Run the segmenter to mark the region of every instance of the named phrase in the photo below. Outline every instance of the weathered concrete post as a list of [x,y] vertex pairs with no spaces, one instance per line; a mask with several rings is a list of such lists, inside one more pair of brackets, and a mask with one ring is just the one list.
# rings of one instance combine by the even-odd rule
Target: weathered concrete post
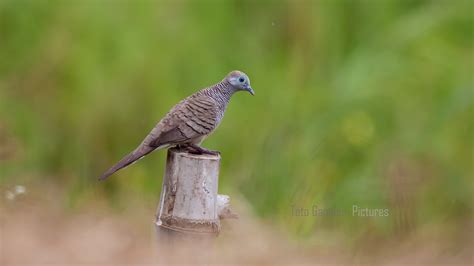
[[165,174],[163,180],[161,195],[156,217],[156,225],[161,229],[174,232],[206,234],[211,235],[217,235],[220,230],[220,218],[236,217],[231,212],[229,208],[229,197],[225,195],[217,195],[220,160],[220,155],[194,155],[178,149],[174,148],[168,150]]

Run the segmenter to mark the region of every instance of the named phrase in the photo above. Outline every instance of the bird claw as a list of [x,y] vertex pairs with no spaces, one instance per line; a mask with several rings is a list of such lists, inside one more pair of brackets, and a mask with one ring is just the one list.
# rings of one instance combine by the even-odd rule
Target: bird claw
[[220,152],[218,151],[211,150],[207,150],[207,154],[211,155],[215,155],[216,156],[220,155]]
[[188,150],[189,153],[197,155],[202,155],[204,154],[216,156],[220,155],[220,152],[219,151],[207,150]]
[[218,151],[209,150],[195,145],[192,146],[190,145],[185,147],[188,153],[198,155],[206,154],[216,156],[220,155],[220,152]]

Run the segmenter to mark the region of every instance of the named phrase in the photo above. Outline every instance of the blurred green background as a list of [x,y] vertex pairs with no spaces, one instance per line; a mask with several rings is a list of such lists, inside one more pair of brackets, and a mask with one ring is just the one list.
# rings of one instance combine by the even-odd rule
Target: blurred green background
[[[0,6],[0,179],[3,185],[24,184],[29,191],[41,190],[41,184],[54,184],[65,191],[61,196],[66,210],[92,204],[97,197],[105,197],[109,205],[119,211],[131,204],[157,205],[166,152],[161,151],[120,172],[102,184],[95,179],[124,155],[136,147],[155,124],[175,103],[199,89],[219,81],[232,69],[242,70],[250,76],[256,97],[241,92],[233,97],[220,128],[203,145],[208,148],[220,150],[223,156],[220,180],[220,192],[246,201],[257,216],[299,240],[333,230],[356,239],[360,236],[388,237],[411,232],[426,225],[433,225],[442,229],[457,228],[472,219],[473,205],[473,6],[473,1],[417,1],[381,0],[351,1],[91,1],[29,1],[1,0]],[[389,217],[300,217],[293,215],[292,208],[310,208],[314,206],[352,211],[352,206],[390,209]]]

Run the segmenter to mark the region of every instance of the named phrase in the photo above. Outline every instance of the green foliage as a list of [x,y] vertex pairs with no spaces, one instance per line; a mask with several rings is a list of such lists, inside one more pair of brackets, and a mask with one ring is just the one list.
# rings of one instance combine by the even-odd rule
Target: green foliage
[[[135,147],[162,116],[178,101],[198,89],[216,82],[233,69],[246,71],[257,95],[237,94],[232,100],[221,127],[204,145],[222,151],[221,190],[225,194],[242,193],[258,215],[275,221],[283,228],[297,235],[309,236],[320,228],[335,229],[356,236],[369,230],[381,235],[396,233],[399,227],[396,214],[388,217],[292,217],[292,206],[310,208],[314,205],[351,211],[352,205],[374,208],[412,209],[414,226],[439,221],[456,221],[472,213],[473,115],[473,6],[472,1],[278,1],[26,1],[0,0],[0,135],[5,145],[14,143],[14,157],[0,162],[2,182],[32,182],[39,178],[61,184],[69,192],[66,201],[74,206],[92,190],[105,194],[115,205],[122,206],[136,194],[143,200],[155,200],[161,181],[165,152],[156,153],[97,187],[96,178],[109,166]],[[397,195],[403,195],[407,200],[399,203]]]

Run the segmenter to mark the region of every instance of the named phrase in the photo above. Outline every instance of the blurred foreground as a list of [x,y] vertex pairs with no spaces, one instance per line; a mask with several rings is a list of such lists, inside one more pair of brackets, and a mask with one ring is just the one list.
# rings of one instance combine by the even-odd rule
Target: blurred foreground
[[472,232],[468,222],[463,233],[455,237],[444,233],[440,233],[439,228],[426,226],[408,237],[383,241],[373,239],[359,239],[356,248],[351,248],[347,245],[349,241],[337,233],[318,235],[318,240],[304,243],[296,241],[267,223],[260,222],[250,214],[241,200],[234,202],[240,215],[240,219],[223,221],[222,232],[214,242],[208,245],[207,253],[202,250],[202,242],[172,243],[158,243],[153,220],[154,206],[131,206],[122,212],[112,211],[100,199],[93,205],[74,210],[66,211],[57,200],[58,190],[53,187],[44,187],[41,194],[27,193],[20,195],[14,199],[3,200],[0,207],[1,219],[0,265],[48,265],[52,264],[67,265],[81,264],[90,265],[131,265],[155,263],[215,264],[233,263],[251,265],[278,264],[286,265],[303,264],[319,265],[368,263],[375,265],[404,265],[437,264],[441,265],[468,264],[472,261]]

